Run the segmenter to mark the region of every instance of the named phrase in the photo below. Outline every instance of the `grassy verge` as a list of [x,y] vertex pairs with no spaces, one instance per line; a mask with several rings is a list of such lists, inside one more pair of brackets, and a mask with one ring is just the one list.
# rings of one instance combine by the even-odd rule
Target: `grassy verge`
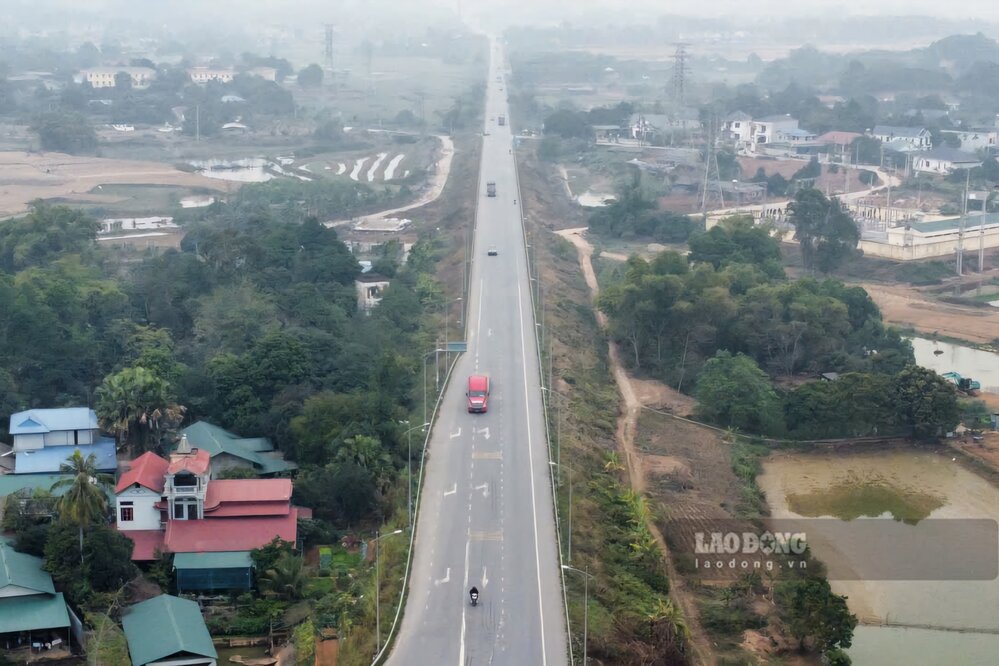
[[[603,663],[648,663],[652,659],[682,659],[676,634],[684,626],[668,598],[669,586],[656,542],[646,527],[648,504],[628,488],[623,468],[615,451],[614,432],[619,403],[606,356],[606,340],[597,325],[587,289],[577,264],[575,251],[569,243],[541,228],[541,219],[564,227],[574,211],[557,207],[556,197],[547,196],[548,179],[531,164],[521,170],[521,181],[528,223],[544,288],[543,310],[546,322],[545,367],[551,362],[557,409],[549,409],[551,433],[559,438],[553,456],[562,462],[561,480],[556,497],[563,535],[563,557],[572,567],[589,572],[594,577],[589,586],[588,623],[588,651],[591,661]],[[568,572],[566,579],[570,626],[574,653],[580,655],[584,610],[584,576]],[[572,504],[568,502],[570,483],[572,488]]]

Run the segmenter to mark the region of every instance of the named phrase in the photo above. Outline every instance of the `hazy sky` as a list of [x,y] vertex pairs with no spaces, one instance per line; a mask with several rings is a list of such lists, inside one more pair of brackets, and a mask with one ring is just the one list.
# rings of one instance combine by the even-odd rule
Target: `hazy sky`
[[[512,21],[573,19],[583,13],[598,10],[609,12],[608,18],[615,23],[640,22],[643,15],[653,17],[665,14],[678,14],[703,17],[743,15],[766,16],[769,12],[776,16],[833,14],[838,15],[921,15],[960,19],[999,20],[999,3],[994,0],[964,0],[958,4],[935,0],[888,0],[833,2],[826,0],[757,0],[749,5],[743,0],[574,0],[405,0],[381,1],[337,0],[173,0],[0,0],[0,14],[3,7],[42,12],[56,8],[65,8],[75,12],[102,12],[112,8],[127,15],[130,11],[141,15],[144,8],[170,12],[173,8],[185,13],[189,6],[198,6],[201,11],[228,8],[235,10],[233,17],[264,14],[273,15],[275,20],[293,20],[296,14],[303,16],[321,13],[334,17],[342,11],[352,12],[366,5],[374,5],[379,12],[391,6],[394,13],[417,13],[429,7],[455,9],[461,4],[466,14],[479,10],[506,15]],[[193,18],[200,12],[188,15]]]

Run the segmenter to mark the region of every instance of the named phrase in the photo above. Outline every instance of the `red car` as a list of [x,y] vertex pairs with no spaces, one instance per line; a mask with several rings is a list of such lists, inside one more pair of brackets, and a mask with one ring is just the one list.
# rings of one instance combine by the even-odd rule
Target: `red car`
[[473,375],[468,378],[468,388],[466,392],[467,400],[467,410],[471,413],[483,413],[487,412],[488,406],[488,399],[490,390],[488,377],[483,375]]

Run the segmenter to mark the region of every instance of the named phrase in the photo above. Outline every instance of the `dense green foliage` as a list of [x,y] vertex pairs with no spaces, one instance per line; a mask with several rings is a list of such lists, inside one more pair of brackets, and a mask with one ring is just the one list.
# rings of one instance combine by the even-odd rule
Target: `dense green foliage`
[[640,179],[637,175],[619,187],[615,198],[609,205],[597,209],[590,214],[589,227],[593,233],[610,238],[647,238],[666,243],[679,243],[687,241],[694,233],[703,229],[703,224],[687,215],[658,210],[654,202],[643,193]]
[[86,118],[77,112],[47,112],[39,115],[32,124],[32,130],[38,134],[41,147],[44,150],[61,152],[73,154],[91,153],[97,148],[97,139],[95,131]]
[[803,647],[807,641],[819,652],[850,647],[857,618],[849,612],[845,597],[833,594],[827,579],[810,575],[783,580],[776,586],[775,595],[782,617],[792,634]]
[[658,375],[682,388],[718,350],[744,353],[770,374],[792,374],[801,372],[874,370],[894,373],[913,358],[907,342],[883,325],[877,308],[864,291],[832,280],[785,280],[779,266],[775,265],[776,241],[762,229],[751,229],[746,221],[737,219],[728,221],[692,243],[692,255],[686,259],[668,251],[649,262],[633,256],[624,267],[620,281],[604,290],[598,304],[610,317],[612,335],[630,350],[629,364]]
[[[597,303],[609,316],[611,334],[631,352],[626,358],[630,365],[694,393],[699,400],[698,415],[708,421],[747,432],[804,439],[896,434],[929,440],[953,429],[960,417],[954,387],[933,372],[914,366],[911,346],[896,330],[885,327],[875,304],[861,288],[847,286],[835,280],[786,280],[779,262],[779,249],[766,228],[754,227],[748,219],[732,218],[691,240],[689,257],[666,251],[648,262],[633,256],[619,273],[619,280],[604,290]],[[776,391],[769,376],[843,372],[837,381],[807,383],[789,391]]]
[[782,421],[781,402],[768,377],[752,359],[742,354],[732,356],[728,351],[719,351],[714,358],[708,360],[698,378],[695,393],[698,400],[697,413],[703,419],[726,426],[754,433],[779,434],[783,428]]
[[795,237],[800,245],[805,268],[811,269],[816,268],[824,273],[828,273],[854,254],[860,238],[860,232],[856,222],[837,200],[831,200],[814,188],[797,190],[793,201],[787,206],[791,221],[795,228]]

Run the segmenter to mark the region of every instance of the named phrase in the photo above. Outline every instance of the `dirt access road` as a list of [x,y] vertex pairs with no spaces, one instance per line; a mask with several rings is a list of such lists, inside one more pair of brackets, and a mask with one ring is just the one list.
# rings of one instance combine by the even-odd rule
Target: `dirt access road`
[[[624,403],[624,410],[617,423],[616,438],[625,455],[625,462],[631,486],[634,491],[644,496],[647,488],[646,477],[647,465],[657,466],[668,461],[661,460],[645,461],[635,445],[635,436],[639,413],[643,407],[650,405],[685,414],[693,410],[693,400],[659,383],[633,379],[626,372],[621,362],[616,344],[608,342],[610,364],[618,389]],[[671,588],[670,594],[676,601],[683,613],[690,631],[693,662],[699,664],[713,664],[712,650],[700,622],[699,612],[692,594],[687,591],[684,580],[678,572],[662,533],[651,517],[646,524],[661,549]],[[587,228],[575,228],[554,232],[573,243],[577,250],[580,267],[593,298],[598,295],[598,285],[591,259],[594,248],[583,235]],[[605,329],[607,324],[606,315],[597,309],[596,316],[600,328]]]
[[122,198],[90,191],[100,185],[165,185],[226,191],[232,184],[193,173],[181,172],[170,165],[153,162],[109,159],[53,153],[0,152],[0,218],[26,213],[31,201],[65,197],[99,203],[114,203]]

